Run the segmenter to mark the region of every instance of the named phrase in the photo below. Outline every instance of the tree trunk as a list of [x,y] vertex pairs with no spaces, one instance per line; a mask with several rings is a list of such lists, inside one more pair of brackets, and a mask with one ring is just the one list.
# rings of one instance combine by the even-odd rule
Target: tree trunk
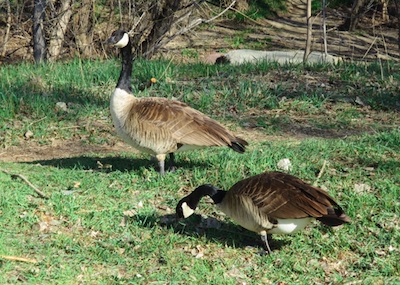
[[182,1],[176,0],[166,0],[162,1],[158,1],[150,8],[149,13],[151,16],[150,23],[152,27],[147,37],[141,45],[141,53],[144,57],[148,58],[152,57],[155,51],[154,47],[164,38],[174,22],[174,15],[177,10],[181,7]]
[[46,7],[46,0],[34,0],[33,21],[32,34],[33,32],[33,54],[35,62],[38,63],[45,61],[46,57],[46,45],[44,32],[43,28],[43,24],[44,14]]
[[[380,0],[382,8],[381,10],[382,12],[382,19],[384,22],[388,22],[389,20],[388,6],[389,0]],[[398,0],[393,1],[395,2]]]
[[77,12],[73,18],[73,28],[75,39],[76,45],[82,56],[87,57],[91,56],[91,49],[92,45],[91,44],[93,40],[93,18],[94,4],[94,0],[82,0]]
[[69,23],[72,12],[71,5],[72,0],[61,0],[61,5],[57,14],[59,17],[54,19],[55,24],[52,28],[50,37],[49,48],[49,60],[54,61],[58,58],[61,52],[64,39],[68,23]]
[[347,17],[345,21],[339,28],[339,30],[352,31],[354,31],[357,27],[361,13],[361,9],[364,5],[367,0],[354,0],[353,4],[352,9],[349,16]]
[[306,43],[305,50],[303,58],[303,63],[306,63],[308,59],[308,57],[311,51],[311,45],[312,33],[311,10],[311,0],[307,0],[307,11],[306,15],[307,19],[307,28]]
[[6,48],[8,41],[10,32],[11,24],[11,11],[10,2],[9,0],[5,0],[6,5],[7,17],[6,29],[4,37],[4,40],[2,48],[1,56],[4,57],[6,53]]
[[397,19],[398,29],[398,39],[397,39],[399,55],[400,57],[400,8],[397,0],[395,0],[394,3],[395,3],[395,7]]
[[326,21],[326,0],[322,0],[322,25],[323,37],[324,55],[324,59],[326,60],[328,54],[327,47],[327,38]]

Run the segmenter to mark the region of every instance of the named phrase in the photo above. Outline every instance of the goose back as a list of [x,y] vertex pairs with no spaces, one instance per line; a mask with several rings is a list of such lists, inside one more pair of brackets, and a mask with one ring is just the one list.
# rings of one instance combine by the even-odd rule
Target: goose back
[[228,211],[231,216],[243,226],[246,224],[257,224],[265,230],[271,229],[277,224],[283,220],[305,219],[314,218],[319,220],[323,223],[332,226],[339,225],[350,221],[338,204],[326,192],[321,189],[308,184],[301,180],[291,175],[280,172],[267,172],[243,180],[238,182],[226,193],[225,197],[220,206],[221,210]]

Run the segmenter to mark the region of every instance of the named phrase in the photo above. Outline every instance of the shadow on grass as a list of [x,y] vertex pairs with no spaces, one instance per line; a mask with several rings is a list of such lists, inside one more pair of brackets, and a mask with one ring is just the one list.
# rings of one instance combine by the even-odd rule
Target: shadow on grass
[[[59,158],[44,160],[36,160],[27,163],[32,164],[38,164],[47,166],[51,166],[59,168],[98,171],[108,172],[117,171],[125,172],[126,171],[136,171],[144,168],[158,170],[158,163],[152,159],[132,158],[127,158],[115,156],[116,157],[102,157],[80,156],[77,157]],[[182,161],[176,158],[175,162],[177,169],[190,169],[196,167],[207,167],[208,165],[203,162],[194,162]],[[165,166],[169,165],[168,158]]]
[[[211,217],[204,218],[197,214],[192,215],[191,217],[183,220],[178,220],[174,214],[160,215],[141,215],[139,214],[132,218],[137,223],[143,227],[152,228],[156,226],[172,229],[175,233],[195,238],[204,237],[213,242],[235,248],[240,248],[253,247],[261,250],[265,249],[264,244],[261,240],[260,236],[239,226],[232,223],[223,222]],[[288,242],[281,240],[274,240],[269,234],[268,239],[271,250],[278,250]]]

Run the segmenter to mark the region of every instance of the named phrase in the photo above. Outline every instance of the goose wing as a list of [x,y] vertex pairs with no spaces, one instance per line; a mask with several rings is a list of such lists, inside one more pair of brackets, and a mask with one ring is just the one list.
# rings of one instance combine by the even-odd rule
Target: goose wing
[[132,114],[136,115],[138,121],[145,125],[148,132],[153,130],[160,131],[167,134],[179,144],[185,145],[208,146],[231,146],[236,142],[242,145],[244,150],[244,145],[247,145],[247,142],[230,134],[222,125],[200,112],[179,101],[152,97],[154,98],[141,98],[132,108]]
[[286,219],[293,219],[309,217],[319,218],[323,217],[327,217],[331,215],[336,218],[342,214],[344,215],[343,211],[332,198],[323,190],[312,186],[297,178],[291,175],[279,172],[266,172],[241,181],[237,183],[228,191],[237,196],[243,196],[250,197],[255,206],[259,209],[259,212],[271,218]]

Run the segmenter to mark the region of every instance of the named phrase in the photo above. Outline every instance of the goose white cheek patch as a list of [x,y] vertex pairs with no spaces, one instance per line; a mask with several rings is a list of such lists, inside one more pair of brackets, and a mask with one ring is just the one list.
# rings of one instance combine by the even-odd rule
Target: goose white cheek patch
[[194,210],[189,207],[185,201],[182,205],[182,209],[184,218],[186,218],[190,216],[194,213]]
[[124,34],[121,40],[118,41],[115,45],[116,47],[121,48],[125,47],[128,43],[129,41],[129,37],[127,33],[124,33]]

